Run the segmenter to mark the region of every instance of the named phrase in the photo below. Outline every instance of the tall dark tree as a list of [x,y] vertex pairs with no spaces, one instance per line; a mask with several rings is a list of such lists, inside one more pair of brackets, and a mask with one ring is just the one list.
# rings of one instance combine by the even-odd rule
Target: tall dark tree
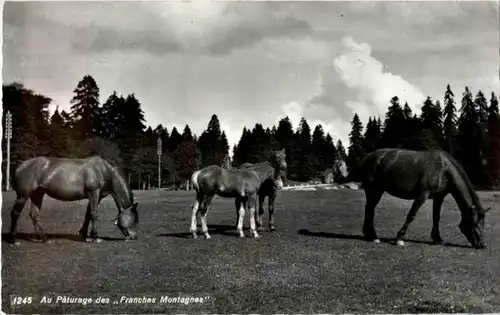
[[296,176],[295,178],[301,181],[306,181],[316,174],[315,173],[312,157],[311,134],[311,129],[306,119],[302,118],[300,122],[299,127],[296,133],[297,144],[296,151],[297,152],[290,166],[290,174]]
[[363,143],[363,149],[366,154],[370,153],[376,150],[377,149],[380,142],[382,132],[381,134],[380,126],[375,118],[370,117],[368,122],[364,136]]
[[496,188],[500,187],[500,120],[498,102],[496,95],[492,92],[490,103],[488,115],[488,139],[489,137],[488,155],[487,170],[489,185]]
[[421,144],[422,144],[422,149],[440,149],[442,145],[442,113],[441,108],[439,103],[434,104],[429,96],[424,103],[422,107],[422,111],[420,119],[421,121],[421,131],[419,135]]
[[99,133],[102,138],[112,141],[125,137],[124,121],[125,121],[124,113],[124,109],[125,99],[121,96],[117,95],[116,91],[111,94],[103,105],[100,112],[100,131]]
[[100,124],[99,120],[100,116],[99,101],[99,89],[97,84],[93,77],[89,75],[85,75],[82,80],[78,83],[77,87],[74,91],[74,95],[70,102],[71,104],[71,115],[73,120],[75,131],[74,135],[79,139],[83,139],[95,136],[99,134]]
[[173,128],[168,139],[166,149],[172,156],[174,152],[175,152],[182,141],[182,136],[178,131],[176,127],[173,127]]
[[363,138],[363,127],[362,123],[357,114],[355,114],[351,122],[351,131],[349,137],[350,144],[348,150],[348,154],[346,162],[349,172],[349,174],[352,180],[358,180],[358,173],[357,171],[360,163],[364,157]]
[[477,122],[479,126],[478,135],[478,140],[481,145],[480,151],[482,160],[487,158],[487,153],[489,144],[488,135],[488,120],[489,112],[488,103],[483,93],[479,91],[474,99],[474,103],[475,109],[477,113]]
[[183,135],[183,140],[177,148],[175,152],[175,158],[176,174],[179,179],[183,181],[188,181],[193,173],[200,166],[198,165],[199,159],[199,151],[190,130],[186,124]]
[[344,160],[344,162],[347,158],[347,156],[345,148],[340,138],[337,142],[336,148],[337,154],[338,159]]
[[333,141],[333,137],[328,132],[325,138],[325,146],[323,152],[324,161],[325,165],[325,168],[330,168],[332,167],[334,163],[338,158],[337,150]]
[[315,173],[321,172],[330,166],[325,164],[325,158],[324,154],[326,143],[325,134],[323,128],[321,124],[320,124],[315,127],[313,132],[312,139],[312,144],[311,142],[312,150],[313,164]]
[[455,155],[456,151],[457,124],[457,118],[454,95],[448,83],[446,90],[444,98],[444,109],[443,132],[443,136],[444,140],[443,149],[450,153],[450,154]]
[[222,132],[220,128],[220,123],[218,117],[214,114],[211,118],[208,125],[206,130],[202,133],[199,139],[198,144],[201,154],[201,162],[202,166],[206,166],[214,164],[217,165],[221,165],[225,154],[223,146],[221,144],[221,140]]
[[405,134],[400,131],[405,130],[405,118],[404,114],[403,109],[399,103],[399,98],[395,96],[391,100],[391,106],[389,106],[386,116],[383,133],[382,132],[381,146],[388,148],[399,148],[403,147]]
[[467,86],[462,98],[459,121],[458,134],[458,155],[461,162],[468,174],[473,184],[478,185],[484,180],[481,153],[481,148],[482,146],[480,140],[481,129],[479,123],[478,115],[474,103],[472,94]]
[[51,118],[50,125],[51,144],[53,156],[64,157],[68,156],[67,147],[69,134],[64,125],[64,120],[59,112],[59,108],[57,108]]

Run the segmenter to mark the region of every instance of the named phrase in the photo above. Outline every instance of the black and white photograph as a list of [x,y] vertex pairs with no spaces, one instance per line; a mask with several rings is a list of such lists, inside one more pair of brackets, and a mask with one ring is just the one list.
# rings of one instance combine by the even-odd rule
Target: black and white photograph
[[1,230],[1,312],[7,314],[485,314],[500,313],[500,5],[499,1],[173,1],[3,1],[2,18]]

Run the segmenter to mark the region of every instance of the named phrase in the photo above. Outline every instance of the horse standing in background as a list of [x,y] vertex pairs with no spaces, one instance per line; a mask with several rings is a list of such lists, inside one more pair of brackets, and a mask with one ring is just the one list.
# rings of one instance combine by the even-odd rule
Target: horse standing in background
[[[96,225],[98,205],[102,199],[111,194],[117,206],[119,213],[115,223],[127,239],[137,239],[135,227],[138,223],[137,203],[134,203],[133,195],[124,178],[117,169],[99,156],[82,159],[59,158],[53,157],[36,157],[23,162],[17,167],[14,177],[13,187],[17,195],[11,214],[11,242],[19,245],[16,234],[18,219],[28,199],[33,203],[30,214],[36,233],[45,243],[48,239],[39,221],[39,216],[45,194],[59,201],[76,201],[85,199],[89,200],[84,221],[79,233],[86,241],[94,241],[98,243],[102,241],[99,237]],[[92,225],[90,233],[91,238],[87,238],[88,228],[91,221]]]
[[[259,209],[256,215],[257,231],[262,231],[263,222],[262,218],[264,214],[264,209],[263,205],[266,197],[268,198],[269,226],[269,231],[276,231],[274,223],[274,205],[278,190],[284,187],[281,176],[282,172],[276,181],[275,179],[275,175],[265,180],[261,185],[258,191],[258,195]],[[248,163],[242,164],[239,169],[249,169],[254,170],[260,173],[270,173],[276,169],[276,165],[279,165],[281,160],[285,161],[286,157],[284,149],[275,154],[275,160],[272,162],[263,162],[254,164]]]
[[192,217],[190,231],[195,239],[197,236],[196,216],[200,212],[201,220],[202,230],[206,238],[210,239],[207,224],[207,214],[211,201],[215,195],[225,198],[234,198],[238,219],[237,230],[240,237],[245,237],[243,230],[243,221],[246,207],[250,213],[250,227],[253,237],[259,237],[256,228],[256,218],[255,209],[258,193],[261,186],[266,180],[270,180],[278,186],[283,185],[280,176],[287,169],[285,150],[279,151],[273,151],[271,160],[268,167],[261,166],[255,168],[229,169],[225,169],[217,165],[211,165],[199,170],[195,171],[191,177],[191,181],[196,192],[196,199],[192,207]]
[[439,228],[439,224],[442,204],[446,195],[451,194],[457,203],[462,217],[459,228],[474,248],[478,249],[486,247],[484,240],[484,224],[485,214],[489,209],[484,210],[476,193],[466,173],[459,163],[447,153],[438,150],[424,151],[417,151],[398,149],[379,149],[366,156],[360,164],[360,174],[362,178],[362,186],[366,195],[365,215],[363,227],[363,234],[370,239],[379,242],[373,225],[375,208],[385,191],[398,198],[414,201],[407,215],[406,221],[396,236],[396,243],[400,246],[404,245],[403,238],[409,226],[418,211],[426,200],[433,199],[433,223],[431,237],[436,244],[442,243]]

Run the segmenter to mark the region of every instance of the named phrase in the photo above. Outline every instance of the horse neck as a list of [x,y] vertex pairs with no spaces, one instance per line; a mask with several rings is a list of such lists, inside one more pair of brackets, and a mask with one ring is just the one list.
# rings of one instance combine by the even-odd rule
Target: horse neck
[[132,198],[132,194],[128,186],[125,182],[123,178],[118,172],[117,170],[111,169],[110,170],[112,181],[112,194],[118,202],[123,209],[127,209],[131,206],[133,202]]
[[461,210],[471,209],[472,206],[476,206],[479,212],[481,210],[478,197],[472,186],[472,185],[462,170],[456,167],[455,170],[451,170],[450,182],[451,186],[451,193],[458,205]]

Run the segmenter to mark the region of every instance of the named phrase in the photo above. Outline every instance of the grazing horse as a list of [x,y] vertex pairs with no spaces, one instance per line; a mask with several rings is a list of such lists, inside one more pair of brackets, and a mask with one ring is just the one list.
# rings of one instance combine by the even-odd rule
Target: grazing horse
[[262,219],[264,212],[263,204],[266,197],[268,198],[269,226],[269,231],[276,231],[274,224],[274,205],[278,190],[283,189],[283,182],[280,175],[276,181],[274,178],[274,170],[276,169],[276,165],[280,165],[280,161],[286,159],[285,153],[283,150],[276,153],[272,162],[264,162],[253,164],[249,163],[245,163],[240,166],[240,169],[253,169],[260,173],[269,173],[273,175],[265,180],[261,185],[258,191],[259,206],[259,210],[256,216],[257,227],[257,231],[262,231]]
[[211,165],[194,172],[191,179],[193,186],[196,191],[196,199],[192,207],[192,217],[190,231],[193,235],[193,238],[197,238],[197,232],[196,217],[199,211],[201,218],[202,230],[206,238],[210,239],[207,224],[207,214],[211,201],[215,195],[225,198],[234,198],[236,209],[238,216],[237,230],[240,237],[245,237],[243,230],[243,221],[245,213],[245,208],[248,208],[250,213],[250,226],[253,237],[259,237],[256,229],[255,214],[255,208],[257,199],[257,195],[262,185],[266,180],[271,179],[277,186],[282,185],[280,177],[282,172],[286,171],[287,166],[284,148],[283,150],[273,152],[273,157],[270,164],[273,167],[266,167],[266,166],[228,170],[216,165]]
[[[135,229],[138,223],[137,203],[134,203],[132,192],[123,177],[116,168],[100,157],[96,156],[82,159],[59,158],[53,157],[36,157],[23,162],[18,166],[15,172],[13,186],[17,196],[11,214],[11,243],[20,244],[16,237],[17,222],[26,202],[29,198],[33,202],[30,214],[36,234],[45,242],[47,238],[39,221],[39,216],[42,205],[44,194],[61,201],[76,201],[85,199],[89,200],[84,221],[79,233],[86,241],[94,241],[98,243],[102,241],[98,236],[96,224],[97,218],[97,208],[102,199],[111,194],[120,213],[114,222],[124,235],[127,240],[137,238]],[[90,221],[92,225],[90,234],[91,238],[86,238]]]
[[362,179],[362,186],[366,195],[365,215],[363,227],[363,234],[370,239],[379,242],[373,225],[375,208],[385,191],[396,197],[407,200],[414,200],[405,222],[396,237],[396,245],[404,245],[402,239],[418,211],[426,200],[433,199],[433,221],[431,237],[436,245],[443,242],[440,236],[439,225],[442,204],[446,195],[451,194],[459,207],[462,219],[458,227],[475,249],[486,248],[484,240],[484,224],[485,214],[489,209],[484,210],[476,193],[466,173],[459,163],[447,153],[438,150],[422,151],[417,151],[398,149],[379,149],[366,156],[361,163],[360,168]]

